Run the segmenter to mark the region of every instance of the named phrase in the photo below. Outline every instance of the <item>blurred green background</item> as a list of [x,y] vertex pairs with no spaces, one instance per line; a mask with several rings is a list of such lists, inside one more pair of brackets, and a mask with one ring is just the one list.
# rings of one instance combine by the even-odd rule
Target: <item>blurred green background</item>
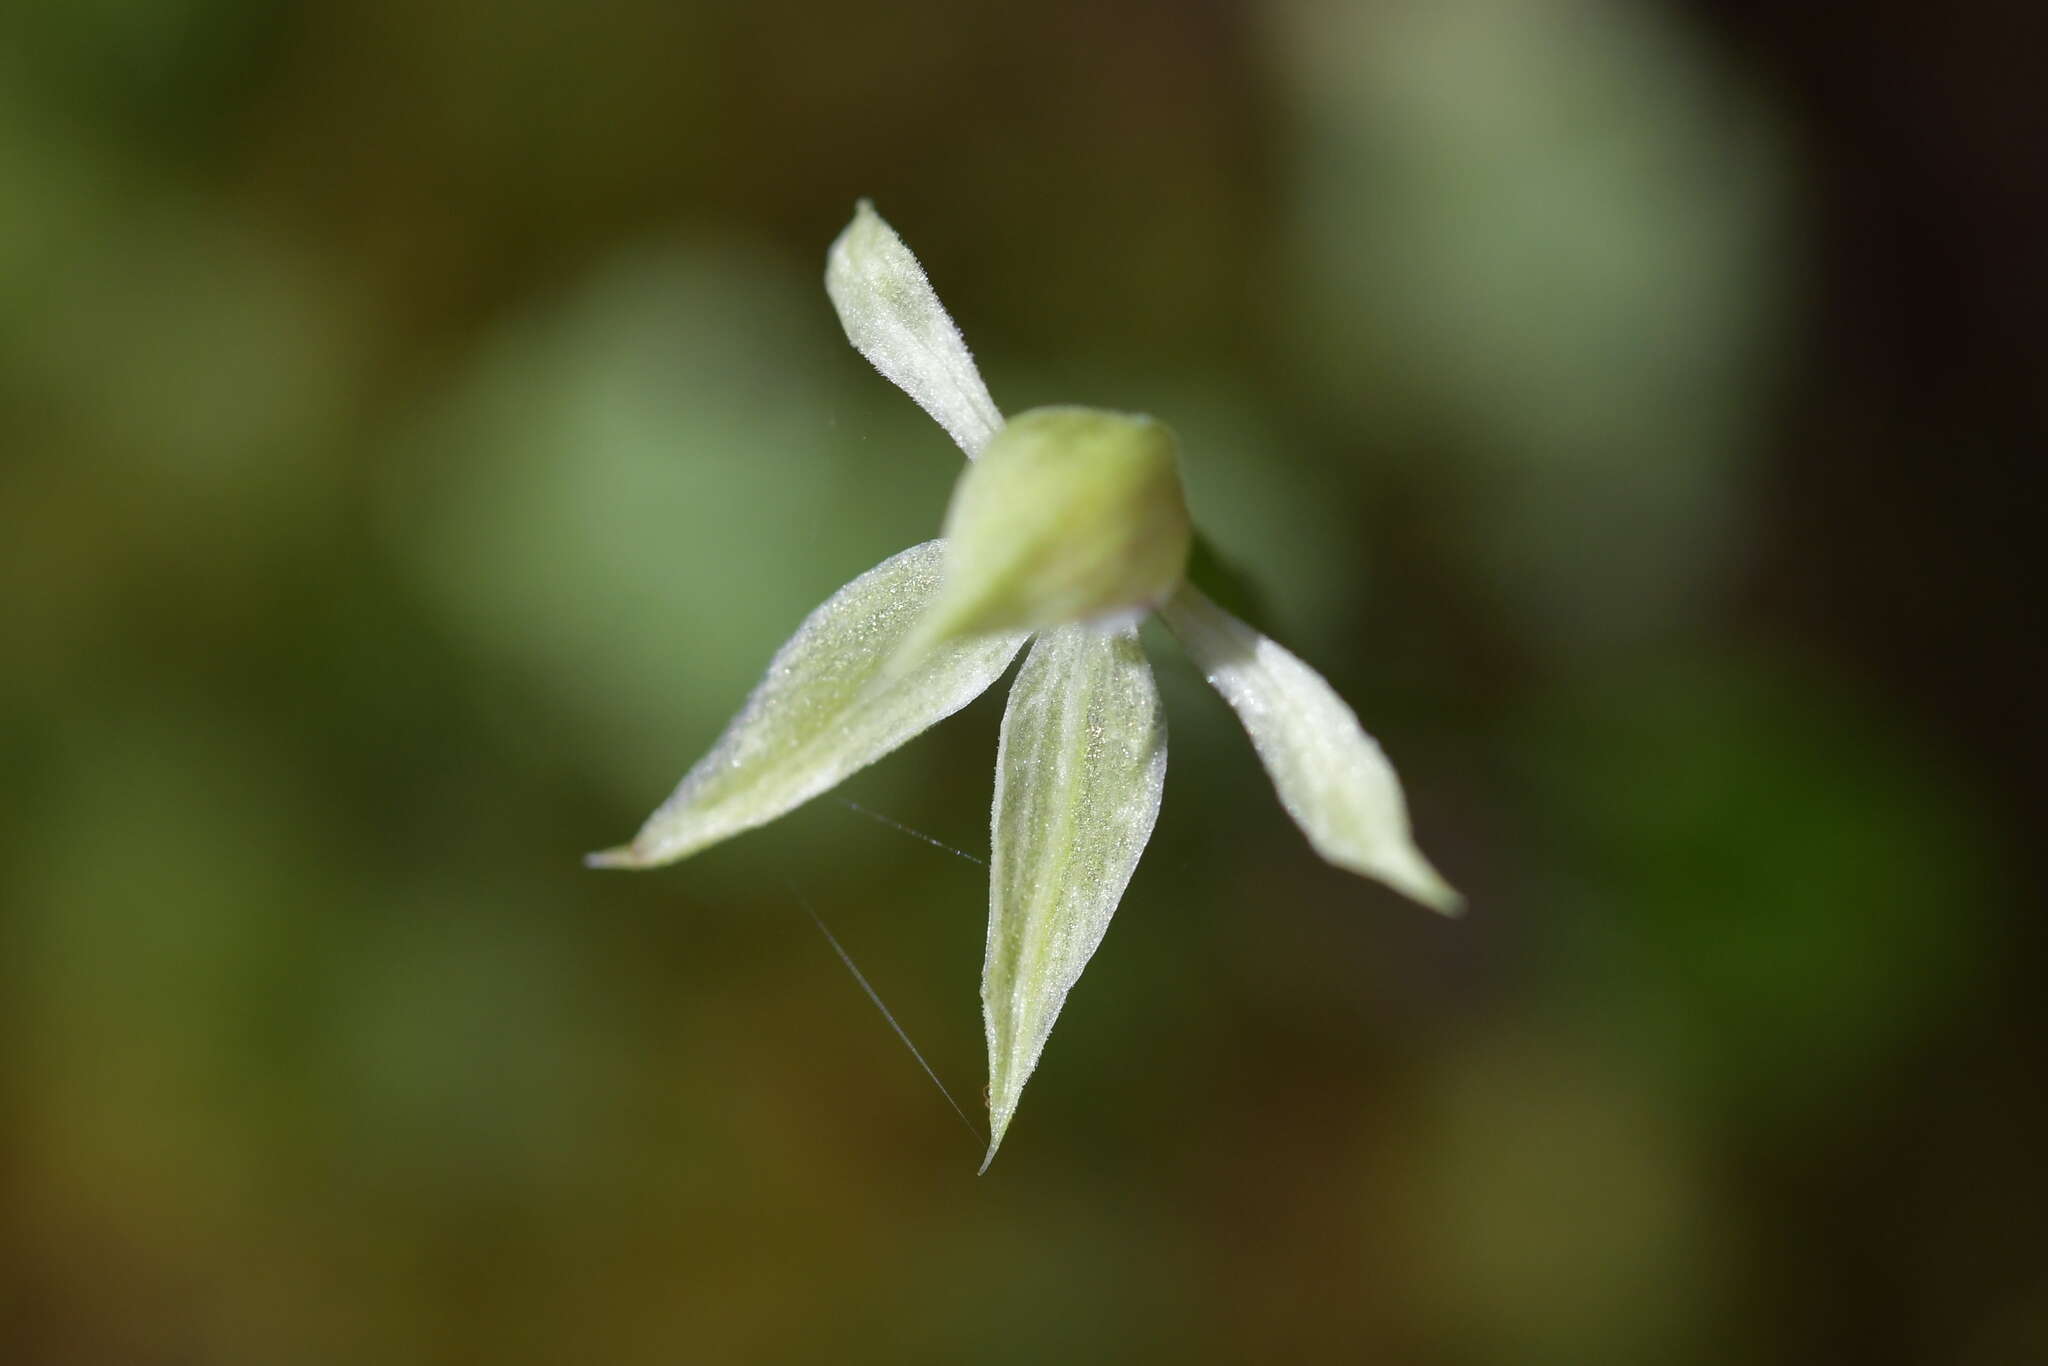
[[[1117,0],[1063,5],[664,0],[86,0],[7,7],[0,37],[0,633],[0,1357],[21,1363],[1391,1361],[1433,1364],[2048,1360],[2048,1119],[2038,906],[2043,621],[2033,594],[2044,356],[2040,107],[2018,5],[1816,7],[1638,0]],[[1061,400],[1154,411],[1180,430],[1197,517],[1258,593],[1262,623],[1332,677],[1404,771],[1423,844],[1473,905],[1449,923],[1318,863],[1278,809],[1234,720],[1170,648],[1157,651],[1174,752],[1160,831],[992,1170],[804,917],[814,903],[963,1101],[979,1090],[983,873],[831,799],[670,871],[586,873],[579,854],[625,837],[707,744],[802,614],[854,574],[936,529],[960,456],[844,344],[820,285],[823,249],[868,194],[921,254],[1006,409]],[[850,800],[963,849],[983,849],[1000,690],[844,789]]]

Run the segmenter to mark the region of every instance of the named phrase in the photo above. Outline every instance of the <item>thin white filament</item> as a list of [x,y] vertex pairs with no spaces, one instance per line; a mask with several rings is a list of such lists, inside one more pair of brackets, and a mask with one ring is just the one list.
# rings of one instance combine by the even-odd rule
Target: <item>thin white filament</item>
[[787,884],[792,895],[803,908],[858,984],[942,1095],[978,1144],[986,1141],[985,1137],[973,1123],[866,978],[837,938],[831,932],[810,902],[791,884]]
[[926,843],[984,868],[988,866],[986,860],[943,842],[934,837],[844,797],[839,797],[835,795],[835,799],[843,805],[856,812]]

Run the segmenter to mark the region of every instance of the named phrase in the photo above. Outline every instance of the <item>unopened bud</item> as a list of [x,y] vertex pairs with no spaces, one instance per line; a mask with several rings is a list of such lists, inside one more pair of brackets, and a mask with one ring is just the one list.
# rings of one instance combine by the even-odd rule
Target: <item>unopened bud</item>
[[929,641],[995,631],[1045,628],[1149,609],[1168,598],[1183,580],[1191,542],[1191,525],[1178,470],[1177,441],[1169,428],[1149,417],[1077,407],[1046,407],[1022,413],[1007,422],[957,482],[944,528],[947,542],[944,584],[919,634]]

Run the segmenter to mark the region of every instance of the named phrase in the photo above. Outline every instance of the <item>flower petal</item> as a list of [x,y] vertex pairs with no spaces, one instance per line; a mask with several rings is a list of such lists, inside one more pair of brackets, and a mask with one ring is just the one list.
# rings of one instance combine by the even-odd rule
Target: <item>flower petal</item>
[[992,1161],[1065,998],[1102,938],[1157,818],[1166,760],[1166,727],[1149,666],[1133,631],[1068,626],[1040,635],[1015,681],[1002,727],[993,812],[990,917],[982,992],[989,1053],[991,1141],[983,1169]]
[[916,257],[865,198],[858,203],[853,220],[829,248],[825,285],[850,342],[887,378],[901,388],[943,426],[970,458],[977,455],[1003,423],[957,328],[940,303]]
[[1187,584],[1159,612],[1210,682],[1237,712],[1285,807],[1317,852],[1330,863],[1375,879],[1436,910],[1456,914],[1463,901],[1414,846],[1399,779],[1375,741],[1361,729],[1354,713],[1315,670]]
[[780,815],[835,785],[973,700],[1000,676],[1027,637],[1021,631],[936,645],[905,670],[884,676],[884,667],[919,620],[941,581],[944,541],[934,540],[904,551],[848,584],[809,616],[771,662],[766,675],[715,745],[648,820],[629,846],[588,856],[591,866],[643,868],[667,864]]

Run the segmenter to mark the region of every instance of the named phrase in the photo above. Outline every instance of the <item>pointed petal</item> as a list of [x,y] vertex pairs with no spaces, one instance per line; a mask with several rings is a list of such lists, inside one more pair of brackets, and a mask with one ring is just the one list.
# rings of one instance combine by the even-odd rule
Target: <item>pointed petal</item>
[[825,285],[850,342],[887,378],[901,388],[943,426],[970,457],[976,456],[1003,423],[957,328],[938,299],[915,256],[866,199],[862,199],[851,222],[829,249]]
[[1334,865],[1379,880],[1439,912],[1457,913],[1463,901],[1414,846],[1400,781],[1376,742],[1362,730],[1354,714],[1318,672],[1187,584],[1159,613],[1211,683],[1237,712],[1285,807],[1319,854]]
[[1040,636],[1015,680],[1002,728],[992,822],[990,918],[982,993],[989,1050],[991,1143],[982,1170],[992,1161],[1063,1002],[1100,942],[1154,826],[1167,758],[1165,724],[1149,666],[1132,629],[1108,632],[1070,625]]
[[883,677],[883,669],[920,618],[941,580],[944,542],[936,539],[905,551],[851,582],[810,615],[774,658],[765,676],[712,750],[692,768],[670,798],[654,812],[629,846],[589,856],[591,866],[644,868],[670,863],[735,834],[766,823],[842,781],[973,700],[1001,675],[1026,638],[1025,633],[985,636],[936,646],[902,672]]

